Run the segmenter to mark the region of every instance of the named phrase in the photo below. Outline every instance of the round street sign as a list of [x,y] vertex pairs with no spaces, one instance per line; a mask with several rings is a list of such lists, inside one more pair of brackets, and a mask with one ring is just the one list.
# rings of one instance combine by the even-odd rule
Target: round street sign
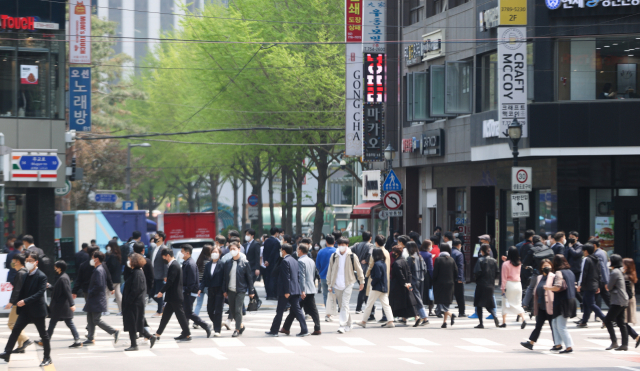
[[528,179],[528,174],[526,170],[522,169],[521,169],[517,171],[516,178],[519,183],[525,183]]
[[71,184],[69,180],[66,180],[65,183],[65,187],[55,188],[54,192],[56,196],[63,196],[68,195],[71,189]]
[[385,207],[386,207],[390,210],[394,210],[399,208],[402,204],[402,198],[400,194],[397,192],[393,191],[391,192],[387,192],[384,197],[383,199],[383,203]]
[[258,196],[254,194],[253,194],[249,196],[247,200],[248,204],[253,207],[258,205]]

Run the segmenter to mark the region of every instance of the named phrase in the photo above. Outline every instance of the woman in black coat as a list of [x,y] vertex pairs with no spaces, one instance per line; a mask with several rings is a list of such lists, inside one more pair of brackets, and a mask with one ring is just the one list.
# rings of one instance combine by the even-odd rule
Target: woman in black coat
[[437,314],[444,314],[444,320],[441,328],[447,328],[447,317],[451,317],[451,325],[454,325],[455,315],[449,311],[449,307],[453,301],[455,284],[457,280],[457,266],[454,260],[451,256],[451,248],[446,244],[442,244],[440,247],[441,252],[434,264],[433,280],[434,302],[437,306],[436,311]]
[[389,301],[394,317],[402,317],[406,325],[406,318],[412,317],[416,317],[416,313],[414,307],[416,303],[415,297],[411,291],[411,270],[406,260],[402,257],[403,247],[398,246],[394,246],[392,250],[392,256],[396,259],[391,268],[391,280],[389,288]]
[[412,292],[416,300],[415,309],[419,316],[416,320],[414,327],[425,325],[429,323],[428,317],[423,305],[423,299],[422,295],[424,288],[425,276],[428,276],[426,264],[419,252],[417,244],[413,241],[409,241],[406,246],[409,254],[409,258],[407,258],[407,262],[410,267],[412,276]]
[[124,351],[137,351],[137,334],[141,333],[146,339],[150,340],[150,349],[155,345],[156,337],[149,334],[144,325],[145,321],[145,307],[147,299],[147,286],[145,276],[141,268],[146,264],[145,258],[136,252],[129,257],[130,266],[132,270],[125,283],[122,302],[123,308],[123,319],[124,331],[128,331],[132,345]]
[[106,248],[107,252],[105,260],[106,266],[108,269],[113,285],[115,295],[116,303],[118,307],[119,313],[122,313],[122,297],[120,288],[122,272],[121,254],[121,250],[116,241],[111,240]]
[[48,333],[50,340],[58,321],[64,321],[67,326],[70,330],[74,338],[74,342],[69,348],[75,348],[82,347],[82,343],[80,340],[79,335],[73,321],[75,306],[74,300],[72,294],[69,276],[65,272],[67,268],[67,263],[63,260],[59,260],[54,265],[54,269],[59,276],[53,288],[53,292],[51,297],[50,310],[50,320],[48,329]]
[[474,268],[474,274],[476,282],[476,286],[474,298],[474,303],[479,321],[479,325],[474,328],[484,328],[483,323],[483,307],[487,309],[493,317],[496,327],[500,326],[495,310],[494,292],[495,288],[495,280],[497,276],[498,266],[496,260],[490,257],[491,247],[487,244],[482,244],[480,251],[481,256]]

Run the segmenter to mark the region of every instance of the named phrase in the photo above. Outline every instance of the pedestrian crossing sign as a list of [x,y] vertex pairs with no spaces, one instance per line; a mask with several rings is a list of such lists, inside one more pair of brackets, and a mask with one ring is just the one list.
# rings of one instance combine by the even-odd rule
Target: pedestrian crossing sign
[[396,175],[394,171],[391,169],[384,182],[382,188],[382,190],[386,192],[391,191],[401,191],[402,187],[399,180]]

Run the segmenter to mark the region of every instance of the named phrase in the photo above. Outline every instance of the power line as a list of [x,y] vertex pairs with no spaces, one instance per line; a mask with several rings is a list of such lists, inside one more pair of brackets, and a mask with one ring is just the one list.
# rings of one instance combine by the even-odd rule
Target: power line
[[133,134],[117,136],[86,136],[78,137],[78,139],[85,140],[117,139],[136,138],[143,138],[159,136],[164,136],[185,135],[202,133],[219,132],[248,131],[246,130],[267,131],[290,131],[294,132],[313,131],[344,131],[343,127],[337,128],[318,127],[306,128],[291,128],[269,127],[255,127],[251,128],[229,128],[213,129],[197,130],[168,133],[157,133],[137,134]]
[[[171,140],[155,139],[132,139],[135,140],[140,140],[160,142],[168,143],[181,144],[208,145],[221,145],[244,146],[316,146],[341,145],[345,145],[345,143],[281,143],[224,143],[202,142],[192,142]],[[340,130],[345,130],[341,128]]]

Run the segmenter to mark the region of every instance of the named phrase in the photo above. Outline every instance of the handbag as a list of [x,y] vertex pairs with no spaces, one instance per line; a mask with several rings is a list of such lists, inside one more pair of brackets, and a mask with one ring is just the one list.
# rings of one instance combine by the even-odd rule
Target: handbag
[[258,311],[259,307],[260,307],[261,301],[257,300],[255,296],[252,298],[251,298],[246,310],[251,312],[254,311]]
[[335,294],[331,291],[333,290],[329,289],[328,292],[326,304],[326,315],[338,315],[338,311],[337,300]]

